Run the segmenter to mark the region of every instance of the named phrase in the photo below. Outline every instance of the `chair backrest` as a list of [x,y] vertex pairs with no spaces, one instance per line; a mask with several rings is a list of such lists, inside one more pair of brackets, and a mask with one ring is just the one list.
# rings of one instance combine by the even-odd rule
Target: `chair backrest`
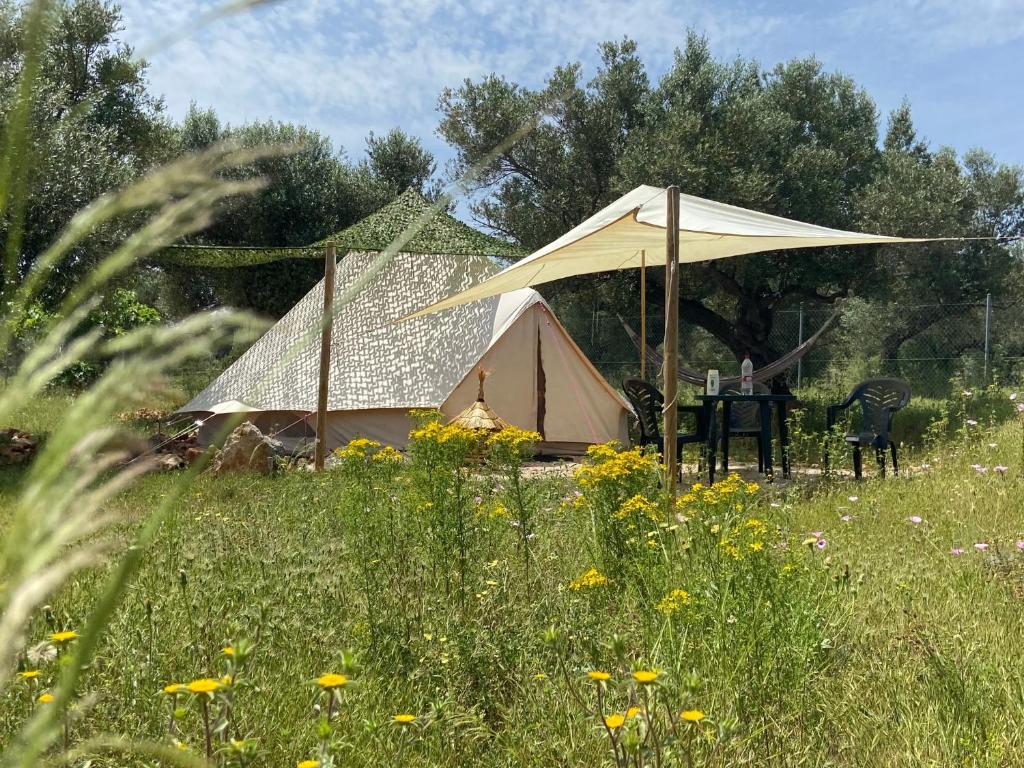
[[[753,402],[732,402],[730,410],[729,428],[730,432],[749,432],[760,431],[760,406]],[[760,382],[754,382],[754,394],[769,394],[770,390],[768,386]],[[733,386],[724,390],[724,394],[730,394],[737,395],[742,394],[740,387]]]
[[630,402],[637,417],[641,435],[641,445],[657,440],[660,435],[659,425],[664,399],[662,393],[647,381],[635,378],[623,380],[623,391]]
[[888,378],[864,380],[854,387],[846,401],[851,402],[860,401],[862,416],[861,431],[871,432],[878,436],[878,442],[884,445],[888,440],[892,425],[892,415],[907,405],[911,397],[911,388],[909,383],[903,380]]

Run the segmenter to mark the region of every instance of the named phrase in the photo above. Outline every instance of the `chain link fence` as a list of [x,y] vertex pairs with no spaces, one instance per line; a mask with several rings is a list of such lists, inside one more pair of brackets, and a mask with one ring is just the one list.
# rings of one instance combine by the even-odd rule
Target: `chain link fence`
[[[801,307],[776,313],[769,339],[775,358],[785,354],[814,334],[838,309],[840,317],[811,350],[785,373],[791,390],[822,387],[845,390],[864,378],[889,376],[907,379],[919,396],[943,397],[955,386],[979,387],[994,382],[1014,385],[1024,382],[1024,334],[1017,321],[1022,307],[1018,303],[997,305],[989,299],[980,303],[948,304],[882,305],[851,298],[838,307]],[[624,312],[608,307],[594,307],[590,313],[567,323],[571,334],[601,373],[613,384],[640,373],[640,355],[625,326],[639,333],[641,326],[639,310]],[[739,362],[726,345],[702,328],[680,320],[680,364],[699,371],[716,368],[726,375],[739,375]],[[663,316],[647,315],[647,339],[661,351]],[[656,377],[659,372],[647,370],[648,378]]]

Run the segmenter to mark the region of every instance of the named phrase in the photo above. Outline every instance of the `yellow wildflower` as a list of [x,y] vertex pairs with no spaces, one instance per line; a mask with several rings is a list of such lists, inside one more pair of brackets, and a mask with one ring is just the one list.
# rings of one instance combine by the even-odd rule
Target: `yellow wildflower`
[[652,683],[657,679],[659,672],[655,670],[638,670],[633,673],[634,678],[639,684],[646,685]]
[[169,695],[173,695],[179,693],[183,686],[181,683],[172,683],[167,685],[163,689],[163,693]]
[[757,518],[749,518],[744,522],[744,527],[756,534],[762,534],[766,532],[767,526],[763,521]]
[[37,700],[40,703],[51,703],[56,699],[51,693],[47,692],[40,695]]
[[410,432],[410,439],[415,442],[443,445],[454,442],[473,443],[478,439],[478,435],[472,430],[456,424],[445,425],[436,421],[428,424],[423,427]]
[[394,722],[398,724],[405,725],[412,724],[417,718],[417,716],[413,714],[396,714],[393,718]]
[[570,582],[569,586],[573,591],[577,591],[604,586],[609,582],[609,579],[592,567],[584,574],[578,578]]
[[625,717],[621,714],[615,713],[604,716],[604,723],[607,728],[614,731],[621,727],[625,721]]
[[309,759],[297,763],[296,768],[319,768],[320,764],[318,760]]
[[629,708],[626,712],[626,719],[631,719],[636,717],[642,713],[642,708],[635,706]]
[[632,497],[623,503],[615,514],[618,519],[625,519],[629,517],[645,517],[655,522],[659,521],[661,517],[659,508],[657,504],[641,494],[637,494]]
[[72,630],[66,630],[52,633],[49,638],[51,643],[58,645],[66,643],[77,639],[78,635],[76,631]]
[[682,719],[687,722],[694,723],[698,723],[703,720],[705,716],[701,710],[692,709],[694,710],[686,710],[680,713]]
[[224,647],[221,652],[224,656],[228,657],[232,657],[235,655],[235,651],[233,647],[229,645]]
[[189,682],[186,687],[190,693],[197,694],[206,694],[215,692],[221,687],[221,683],[216,680],[208,678],[203,678]]
[[372,460],[379,462],[398,462],[402,461],[402,454],[392,446],[385,446],[372,455]]
[[542,440],[542,436],[538,432],[526,430],[510,425],[497,432],[492,433],[487,439],[488,446],[517,451],[521,451]]
[[534,675],[534,679],[537,680],[543,680],[547,679],[547,675],[546,674],[541,672],[542,673],[537,673]]
[[482,506],[477,509],[476,516],[481,518],[498,519],[511,519],[512,515],[506,507],[499,503],[495,503],[493,507],[487,508]]
[[672,615],[677,611],[691,603],[691,597],[684,589],[674,589],[655,605],[656,610],[668,616]]
[[620,452],[595,445],[588,453],[587,461],[575,471],[574,477],[582,488],[590,488],[608,483],[617,485],[627,480],[641,480],[646,477],[651,477],[657,472],[658,464],[656,457],[638,448]]
[[381,447],[381,443],[365,438],[355,438],[349,442],[346,446],[335,449],[334,453],[340,459],[362,459],[367,458],[370,453]]
[[325,690],[331,690],[344,687],[348,681],[345,675],[333,673],[327,673],[320,676],[317,681],[320,687]]
[[600,670],[592,670],[587,673],[587,676],[592,680],[599,682],[604,682],[610,680],[610,675],[608,672]]
[[18,678],[25,680],[37,678],[39,675],[39,670],[26,670],[18,673]]

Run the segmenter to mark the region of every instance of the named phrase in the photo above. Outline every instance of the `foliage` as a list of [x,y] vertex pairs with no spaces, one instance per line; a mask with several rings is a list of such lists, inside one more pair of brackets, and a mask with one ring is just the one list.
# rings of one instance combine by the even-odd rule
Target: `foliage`
[[377,179],[386,186],[392,198],[411,189],[435,201],[442,190],[441,180],[435,178],[436,164],[433,157],[422,145],[418,139],[395,127],[383,136],[377,136],[371,132],[366,141],[366,159],[362,164],[365,173]]
[[573,474],[582,493],[572,498],[571,507],[575,510],[584,510],[593,522],[596,551],[594,555],[602,570],[616,583],[624,585],[628,579],[637,578],[642,582],[646,567],[652,560],[650,544],[657,546],[658,523],[665,519],[664,506],[656,501],[659,478],[658,456],[638,448],[619,451],[614,443],[589,447],[585,463]]
[[[679,185],[690,194],[829,226],[910,235],[1020,235],[1023,210],[1021,169],[999,166],[985,154],[970,153],[959,160],[950,150],[930,151],[914,134],[906,106],[893,115],[885,149],[879,148],[876,108],[868,94],[846,75],[826,72],[816,59],[794,60],[767,70],[751,60],[715,61],[706,40],[691,34],[668,72],[652,86],[632,41],[602,45],[602,64],[592,81],[582,84],[579,64],[556,68],[541,90],[529,90],[493,74],[442,93],[440,134],[455,148],[458,169],[484,164],[478,183],[488,193],[473,209],[484,224],[532,249],[544,245],[637,184]],[[761,254],[683,266],[680,318],[704,329],[739,357],[748,350],[758,366],[780,355],[771,338],[777,312],[800,302],[831,303],[851,294],[872,298],[912,295],[917,303],[976,300],[988,285],[997,295],[1016,280],[1017,266],[1000,244],[945,244],[897,249],[848,248]],[[560,298],[592,307],[591,293],[599,292],[611,306],[637,306],[636,276],[618,273],[564,282]],[[536,131],[494,157],[489,153],[514,127],[536,112],[545,116]],[[655,269],[648,277],[650,310],[661,315],[662,277]],[[911,335],[919,319],[907,324]]]
[[[159,324],[161,320],[159,312],[152,307],[139,302],[134,292],[124,288],[115,288],[82,322],[77,335],[82,335],[94,329],[100,333],[102,339],[110,341],[140,327]],[[47,332],[56,322],[56,316],[46,310],[43,304],[37,301],[30,304],[20,318],[12,319],[10,326],[12,345],[7,351],[8,368],[13,361],[21,362],[44,339]],[[93,382],[109,362],[110,358],[97,356],[90,359],[82,359],[69,366],[56,381],[60,383],[81,387]]]
[[[102,0],[76,0],[57,4],[46,28],[46,41],[37,41],[32,15],[38,5],[6,3],[0,9],[0,101],[4,106],[0,119],[7,134],[13,133],[19,119],[15,105],[25,104],[27,124],[18,164],[17,186],[4,191],[9,200],[0,228],[19,275],[24,275],[77,211],[100,195],[127,184],[152,165],[170,156],[170,130],[162,114],[162,102],[146,92],[145,63],[135,58],[132,48],[116,39],[122,23],[118,7]],[[135,218],[110,219],[76,244],[71,256],[55,270],[46,284],[43,299],[48,306],[138,223]],[[16,90],[27,82],[30,77],[33,96],[29,105]]]
[[529,580],[531,559],[530,544],[535,535],[533,528],[534,507],[535,503],[531,493],[532,487],[525,483],[522,474],[524,460],[530,456],[543,437],[538,433],[513,426],[507,426],[488,437],[486,441],[490,466],[503,478],[505,484],[504,493],[514,511],[513,523],[517,531],[526,574]]
[[[953,413],[957,441],[936,446],[904,478],[773,490],[728,478],[712,487],[691,487],[656,527],[664,556],[641,576],[613,581],[595,565],[596,540],[586,496],[599,490],[627,501],[635,495],[630,474],[607,471],[583,487],[556,477],[525,479],[538,500],[531,519],[533,576],[528,578],[511,518],[489,512],[507,501],[501,475],[477,464],[461,478],[473,527],[465,604],[446,597],[444,567],[456,582],[457,562],[437,560],[427,529],[433,514],[422,508],[424,456],[399,460],[394,452],[360,439],[340,450],[336,467],[320,476],[200,478],[168,519],[141,570],[136,597],[117,610],[100,648],[104,662],[87,672],[82,693],[101,704],[75,711],[68,724],[72,749],[103,730],[167,742],[171,711],[180,711],[171,733],[192,755],[206,752],[202,695],[208,699],[215,762],[235,765],[243,748],[258,764],[318,759],[323,764],[354,764],[383,756],[423,765],[614,765],[627,752],[631,764],[793,764],[820,765],[992,763],[1017,749],[1024,711],[1012,693],[1013,648],[1022,627],[1017,597],[1024,568],[1016,506],[1022,428],[1018,423],[994,428]],[[61,629],[80,629],[108,570],[86,570],[31,620],[25,645],[31,648]],[[26,665],[38,677],[12,680],[0,696],[0,731],[9,734],[61,670],[58,664]],[[206,694],[162,694],[166,685],[227,675],[225,647],[242,648],[251,639],[235,685]],[[118,510],[145,510],[175,481],[167,475],[148,478],[113,504]],[[424,451],[456,451],[463,434],[424,424]],[[879,720],[898,724],[884,743],[877,740]],[[229,692],[231,729],[218,733]],[[604,449],[595,469],[623,452]],[[371,592],[365,593],[363,568],[372,569]],[[134,530],[130,514],[118,531]]]
[[[275,316],[283,315],[322,276],[323,245],[327,239],[336,239],[341,255],[350,250],[383,250],[430,207],[423,195],[438,196],[434,159],[416,139],[395,128],[381,138],[371,134],[367,140],[367,158],[353,165],[341,150],[336,152],[327,137],[303,126],[270,122],[223,128],[212,109],[203,110],[193,105],[178,132],[183,149],[195,149],[226,141],[246,148],[287,143],[299,151],[231,171],[235,177],[270,179],[265,193],[233,204],[203,235],[199,242],[180,245],[162,252],[156,262],[169,268],[186,284],[195,304],[202,306],[212,301],[257,309]],[[408,245],[409,250],[422,253],[482,253],[508,255],[516,252],[506,243],[481,234],[441,211]]]

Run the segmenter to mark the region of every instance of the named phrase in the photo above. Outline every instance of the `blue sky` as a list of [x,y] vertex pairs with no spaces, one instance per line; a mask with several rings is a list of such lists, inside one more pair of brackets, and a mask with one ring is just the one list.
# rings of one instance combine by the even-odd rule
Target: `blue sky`
[[[285,0],[214,23],[148,55],[152,88],[164,95],[170,115],[179,119],[192,101],[215,108],[224,120],[234,123],[270,118],[303,123],[326,133],[352,157],[361,157],[368,132],[383,133],[395,125],[420,136],[443,162],[451,153],[436,135],[438,94],[445,87],[495,71],[525,85],[538,86],[556,64],[581,60],[588,76],[594,73],[598,42],[629,36],[636,39],[653,81],[668,67],[689,26],[707,36],[717,57],[752,56],[766,65],[814,54],[828,67],[852,75],[874,97],[883,115],[908,97],[919,132],[934,145],[947,144],[959,150],[982,146],[1003,162],[1024,164],[1024,0],[870,0],[866,2],[736,2],[732,0],[649,0],[640,4],[617,0],[472,0],[397,0],[385,3],[314,0]],[[122,0],[127,38],[140,52],[178,26],[183,28],[217,4],[200,0]]]

